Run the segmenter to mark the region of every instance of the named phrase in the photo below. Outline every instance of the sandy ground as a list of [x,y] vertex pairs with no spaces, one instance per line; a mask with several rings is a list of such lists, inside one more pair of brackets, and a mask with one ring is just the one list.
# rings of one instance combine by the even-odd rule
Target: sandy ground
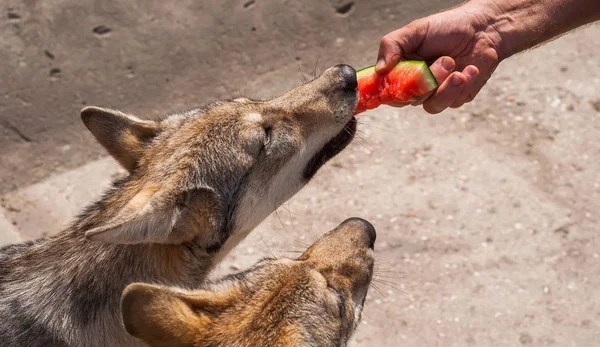
[[[600,26],[596,25],[569,35],[547,45],[504,62],[476,100],[468,106],[435,116],[428,115],[418,108],[381,108],[360,118],[360,135],[347,150],[324,167],[311,184],[264,222],[218,268],[220,274],[245,268],[265,255],[290,256],[347,217],[356,216],[370,220],[379,232],[376,247],[379,276],[368,297],[362,321],[352,346],[600,346],[600,140]],[[119,169],[110,159],[103,159],[2,195],[2,207],[11,227],[23,240],[59,230],[84,204],[94,198]],[[278,71],[262,74],[257,84],[277,77]]]
[[68,171],[104,155],[104,151],[88,136],[78,117],[81,107],[89,105],[111,107],[149,118],[192,107],[240,93],[254,97],[275,95],[301,82],[299,70],[310,75],[318,60],[319,68],[342,61],[361,67],[374,62],[378,42],[382,35],[417,17],[451,6],[459,0],[397,1],[310,0],[294,1],[270,0],[180,0],[176,1],[150,0],[125,1],[111,0],[2,0],[0,6],[0,135],[0,194],[37,182],[52,174]]
[[600,46],[600,25],[564,37],[537,50],[518,56],[502,64],[489,84],[471,105],[433,117],[415,108],[396,109],[382,108],[360,119],[360,136],[349,149],[329,164],[311,184],[268,220],[227,260],[224,271],[239,268],[266,254],[286,255],[285,251],[302,249],[298,242],[309,243],[320,234],[349,216],[359,216],[371,220],[378,230],[377,255],[381,276],[374,282],[381,293],[372,287],[353,346],[598,346],[600,339],[600,155],[600,61],[594,57]]

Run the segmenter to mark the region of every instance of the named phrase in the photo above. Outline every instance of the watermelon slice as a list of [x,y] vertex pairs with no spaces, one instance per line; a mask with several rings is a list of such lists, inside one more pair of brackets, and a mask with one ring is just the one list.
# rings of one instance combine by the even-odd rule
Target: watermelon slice
[[357,114],[377,107],[383,104],[409,104],[415,101],[436,89],[438,85],[436,80],[427,65],[424,61],[406,60],[408,61],[401,61],[390,71],[386,74],[379,74],[375,72],[374,65],[357,71],[357,76],[359,99],[355,113]]

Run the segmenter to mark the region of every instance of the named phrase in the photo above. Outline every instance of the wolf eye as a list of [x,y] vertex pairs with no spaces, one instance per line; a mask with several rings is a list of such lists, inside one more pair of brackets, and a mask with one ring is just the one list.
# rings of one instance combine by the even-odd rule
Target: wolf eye
[[265,146],[269,144],[271,140],[271,129],[266,127],[265,132],[263,139],[263,146]]

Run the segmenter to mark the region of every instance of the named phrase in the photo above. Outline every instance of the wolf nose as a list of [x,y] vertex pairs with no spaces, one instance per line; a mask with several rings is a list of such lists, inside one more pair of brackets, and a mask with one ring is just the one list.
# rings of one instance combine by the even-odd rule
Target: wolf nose
[[344,89],[349,90],[353,90],[357,88],[357,82],[356,71],[351,66],[344,64],[338,64],[340,65],[336,65],[336,66],[339,70],[342,77],[342,80],[344,84]]
[[374,244],[376,240],[376,231],[373,225],[368,221],[362,218],[352,217],[343,222],[342,224],[351,224],[358,226],[366,235],[367,239],[365,240],[367,243],[369,248],[374,249]]

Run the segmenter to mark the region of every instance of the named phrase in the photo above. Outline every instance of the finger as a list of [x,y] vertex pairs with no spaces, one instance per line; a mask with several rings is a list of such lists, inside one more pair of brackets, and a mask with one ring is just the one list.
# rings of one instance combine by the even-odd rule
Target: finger
[[[476,77],[470,86],[467,87],[463,96],[467,95],[464,99],[464,104],[474,99],[487,82],[497,67],[499,62],[497,54],[494,52],[486,51],[484,54],[479,56],[475,59],[469,59],[468,65],[469,64],[476,66],[477,72]],[[470,71],[469,65],[465,66],[458,62],[456,67],[463,68],[463,74],[470,74],[469,69]],[[455,104],[451,107],[459,107],[462,100],[457,100]]]
[[386,105],[389,105],[387,106],[398,107],[396,108],[407,106],[412,104],[408,103],[398,102],[393,102]]
[[389,71],[400,60],[402,56],[402,49],[399,43],[390,37],[390,33],[381,39],[377,61],[375,68],[376,73],[385,73]]
[[479,75],[479,70],[474,65],[469,65],[463,70],[463,74],[466,78],[466,82],[463,91],[459,97],[454,101],[450,107],[455,108],[461,107],[462,105],[471,101],[475,94],[475,90],[477,79]]
[[430,66],[430,70],[436,79],[438,85],[441,85],[448,77],[454,70],[456,65],[454,59],[448,56],[444,56],[439,58]]
[[[454,70],[456,65],[454,59],[448,56],[444,56],[437,59],[429,68],[432,73],[436,79],[438,85],[442,84]],[[416,106],[422,104],[430,97],[432,93],[429,93],[421,97],[411,104]]]
[[435,114],[440,113],[454,103],[460,95],[464,89],[467,81],[466,76],[460,72],[453,72],[439,87],[434,95],[424,102],[423,107],[428,113]]
[[378,54],[377,63],[375,69],[376,73],[384,73],[389,71],[398,61],[415,52],[424,40],[427,30],[427,23],[423,20],[417,20],[395,31],[389,33],[381,39]]
[[[485,85],[491,76],[491,73],[486,73],[482,70],[480,70],[473,87],[469,97],[471,100],[474,99]],[[493,72],[493,68],[491,71]]]

